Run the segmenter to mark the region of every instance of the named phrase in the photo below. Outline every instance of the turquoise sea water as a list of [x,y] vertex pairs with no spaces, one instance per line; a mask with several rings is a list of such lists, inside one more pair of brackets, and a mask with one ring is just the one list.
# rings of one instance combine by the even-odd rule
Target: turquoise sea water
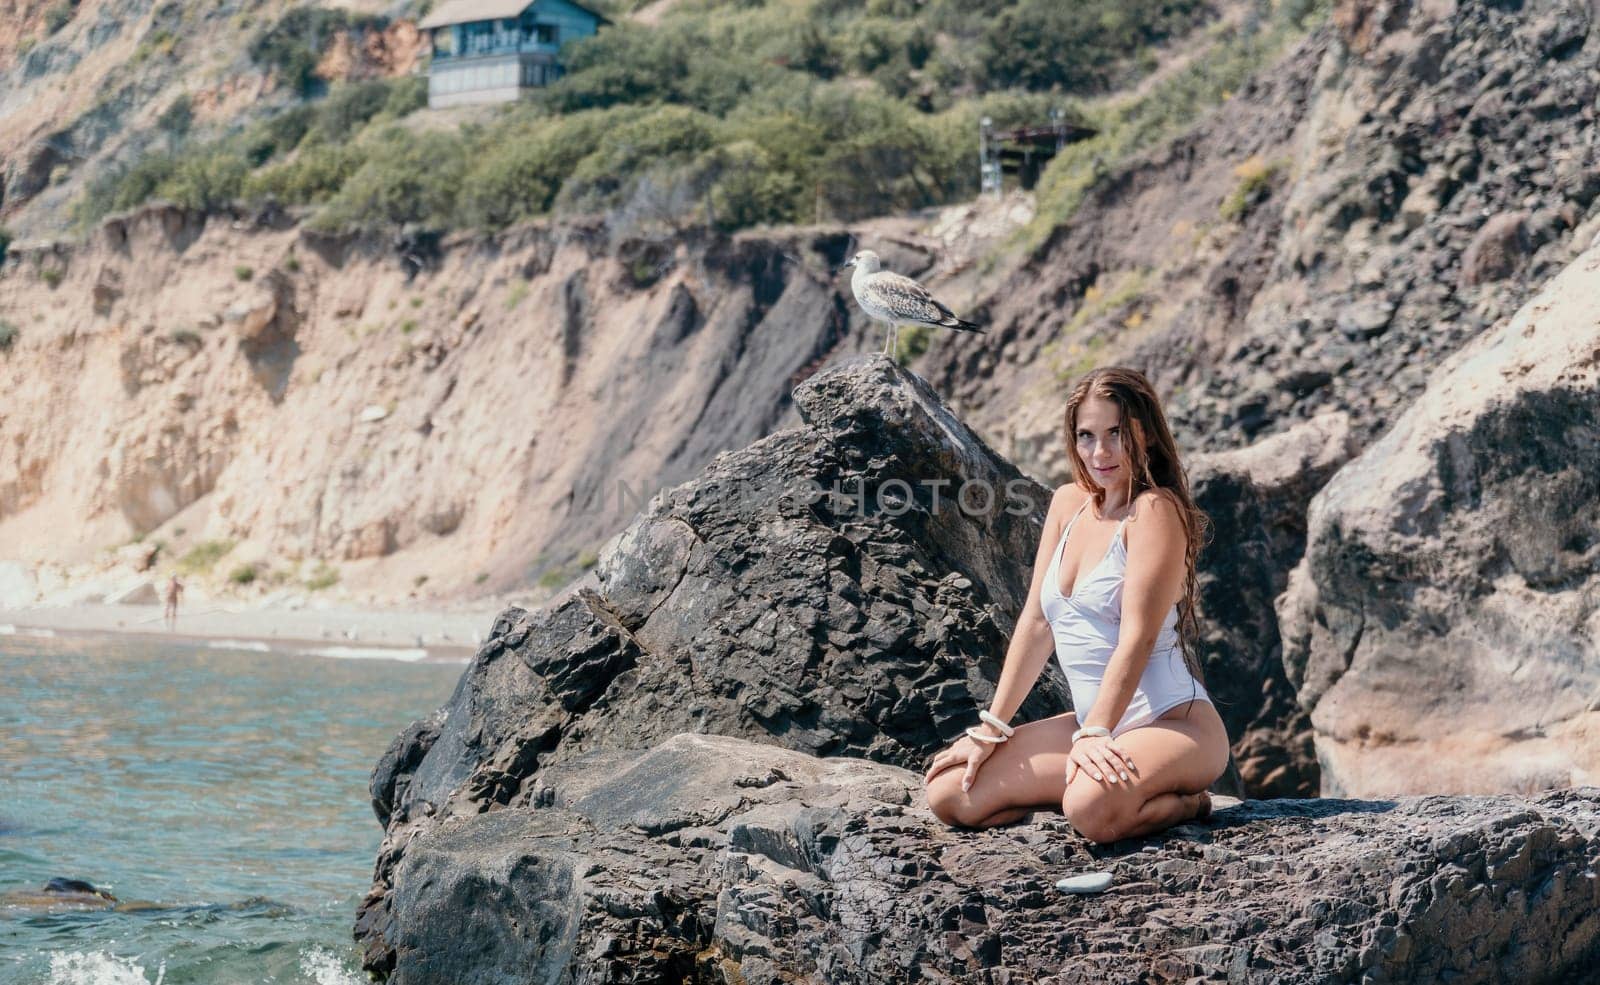
[[[0,983],[364,983],[350,929],[357,904],[368,888],[381,834],[366,793],[369,771],[398,730],[444,703],[462,670],[461,665],[358,660],[210,648],[144,639],[36,638],[0,635]],[[4,904],[6,894],[36,889],[55,876],[87,880],[122,899],[159,905],[125,912],[50,910]]]

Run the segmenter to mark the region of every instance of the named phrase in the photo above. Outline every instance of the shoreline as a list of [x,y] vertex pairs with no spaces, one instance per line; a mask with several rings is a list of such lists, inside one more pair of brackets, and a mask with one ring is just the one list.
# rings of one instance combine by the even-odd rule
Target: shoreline
[[180,608],[175,631],[165,629],[162,605],[93,605],[0,609],[0,640],[10,637],[150,636],[184,644],[263,652],[292,652],[331,658],[463,663],[471,658],[502,608],[448,611],[335,608],[295,610],[216,606],[189,613]]

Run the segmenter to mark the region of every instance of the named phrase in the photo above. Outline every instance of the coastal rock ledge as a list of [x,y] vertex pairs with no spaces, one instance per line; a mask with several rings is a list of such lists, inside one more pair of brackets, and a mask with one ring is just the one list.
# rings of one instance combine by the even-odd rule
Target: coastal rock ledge
[[[1416,797],[1391,801],[1319,800],[1247,801],[1158,837],[1100,848],[1078,838],[1059,814],[1044,811],[1017,825],[984,831],[948,830],[921,805],[918,774],[862,759],[817,757],[741,739],[686,732],[643,752],[596,752],[544,770],[530,806],[450,818],[413,842],[393,875],[395,899],[388,940],[392,983],[592,983],[969,982],[1002,985],[1132,982],[1580,982],[1600,957],[1599,788],[1552,792],[1539,797]],[[1056,878],[1089,869],[1111,871],[1115,881],[1103,895],[1074,898],[1052,888]]]
[[[876,358],[842,365],[811,377],[793,395],[804,423],[717,458],[698,479],[659,494],[602,552],[593,578],[542,610],[503,612],[444,707],[400,733],[373,771],[370,795],[385,834],[355,928],[367,971],[396,985],[509,983],[759,985],[789,983],[1425,982],[1577,982],[1600,960],[1600,789],[1585,787],[1531,797],[1425,797],[1390,800],[1226,800],[1208,822],[1104,847],[1088,843],[1053,809],[995,831],[950,830],[925,808],[919,770],[989,702],[1030,576],[1050,491],[1023,476],[960,422],[921,379]],[[1207,666],[1215,695],[1264,695],[1276,661],[1259,656]],[[1030,721],[1068,711],[1069,693],[1050,664],[1016,719]],[[1109,891],[1085,898],[1058,893],[1055,880],[1092,869],[1114,874]],[[1240,624],[1236,649],[1264,640]]]

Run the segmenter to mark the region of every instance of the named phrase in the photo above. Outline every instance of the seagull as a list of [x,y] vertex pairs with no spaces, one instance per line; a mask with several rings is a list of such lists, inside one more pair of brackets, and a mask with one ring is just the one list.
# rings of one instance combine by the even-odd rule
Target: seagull
[[900,325],[928,325],[981,333],[987,330],[974,323],[960,319],[946,306],[931,296],[928,290],[911,278],[881,269],[880,257],[872,250],[860,250],[841,269],[854,267],[851,284],[853,294],[861,309],[873,320],[889,323],[889,332],[882,355],[889,355]]

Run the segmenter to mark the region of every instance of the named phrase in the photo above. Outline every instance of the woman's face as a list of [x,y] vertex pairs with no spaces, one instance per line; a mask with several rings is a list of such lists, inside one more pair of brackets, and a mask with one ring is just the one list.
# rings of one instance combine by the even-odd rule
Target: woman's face
[[1119,406],[1106,398],[1091,394],[1078,408],[1075,439],[1077,453],[1087,466],[1096,483],[1103,488],[1112,489],[1126,484],[1130,478],[1127,457],[1124,447],[1123,423]]

